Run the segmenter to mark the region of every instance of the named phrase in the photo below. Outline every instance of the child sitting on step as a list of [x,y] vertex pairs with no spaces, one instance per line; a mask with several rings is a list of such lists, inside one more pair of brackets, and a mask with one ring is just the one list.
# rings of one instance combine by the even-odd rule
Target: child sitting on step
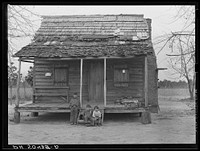
[[92,117],[93,121],[92,119],[92,124],[93,126],[98,125],[98,126],[102,125],[101,119],[102,117],[101,118],[102,114],[100,111],[98,106],[95,106],[93,112]]
[[84,123],[87,124],[92,122],[92,107],[90,105],[86,105],[86,109],[83,114],[84,118]]

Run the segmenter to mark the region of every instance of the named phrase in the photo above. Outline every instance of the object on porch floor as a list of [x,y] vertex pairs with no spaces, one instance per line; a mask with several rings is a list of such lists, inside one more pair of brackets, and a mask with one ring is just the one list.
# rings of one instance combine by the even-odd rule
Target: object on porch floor
[[126,96],[124,97],[123,97],[119,99],[114,102],[115,104],[122,105],[126,107],[137,108],[137,107],[141,107],[141,103],[142,104],[139,100],[134,98],[131,96]]

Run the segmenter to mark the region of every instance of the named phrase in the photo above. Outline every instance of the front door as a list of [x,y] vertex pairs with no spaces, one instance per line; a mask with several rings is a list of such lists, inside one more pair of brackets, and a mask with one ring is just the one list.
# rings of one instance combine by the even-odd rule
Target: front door
[[101,103],[99,102],[103,103],[104,94],[103,93],[103,82],[104,78],[103,80],[104,75],[103,64],[103,60],[94,60],[90,62],[89,69],[89,81],[88,79],[89,83],[89,101],[92,102]]

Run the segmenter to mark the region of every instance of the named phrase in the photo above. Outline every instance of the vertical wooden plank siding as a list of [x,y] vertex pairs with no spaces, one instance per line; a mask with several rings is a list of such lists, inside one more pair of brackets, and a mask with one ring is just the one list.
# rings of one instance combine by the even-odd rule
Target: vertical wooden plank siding
[[80,62],[80,104],[82,108],[82,81],[83,77],[82,79],[83,75],[83,59],[81,59]]
[[19,96],[20,92],[19,94],[20,84],[20,78],[21,64],[21,58],[19,58],[19,63],[18,74],[17,87],[16,101],[15,103],[16,107],[19,107]]
[[145,94],[145,107],[149,106],[148,105],[148,69],[147,56],[145,56],[145,63],[144,61],[145,65],[144,66],[145,70],[144,68],[145,72],[145,81],[144,88],[145,92],[144,90]]
[[104,58],[104,107],[106,107],[106,58]]

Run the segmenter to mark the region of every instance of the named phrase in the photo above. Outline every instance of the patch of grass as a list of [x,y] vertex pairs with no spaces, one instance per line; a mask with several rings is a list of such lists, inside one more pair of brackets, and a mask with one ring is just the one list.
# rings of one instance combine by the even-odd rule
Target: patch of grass
[[[19,93],[20,91],[20,97],[19,95],[20,99],[20,104],[26,103],[28,101],[32,100],[32,95],[33,93],[32,88],[25,88],[25,92],[24,93],[24,88],[20,88]],[[8,88],[8,104],[14,104],[16,99],[17,89],[18,88],[12,88],[12,103],[11,100],[10,88]]]
[[189,93],[188,89],[170,89],[166,88],[168,89],[158,89],[158,97],[161,98],[165,98],[169,99],[170,98],[174,100],[174,99],[178,99],[177,100],[189,98]]
[[[24,88],[20,88],[19,93],[20,91],[20,98],[27,99],[31,99],[32,97],[33,92],[32,88],[25,88],[25,90],[24,92]],[[17,92],[17,88],[12,88],[12,98],[15,99],[16,97]],[[8,98],[10,99],[11,98],[10,89],[9,87],[8,89]]]

